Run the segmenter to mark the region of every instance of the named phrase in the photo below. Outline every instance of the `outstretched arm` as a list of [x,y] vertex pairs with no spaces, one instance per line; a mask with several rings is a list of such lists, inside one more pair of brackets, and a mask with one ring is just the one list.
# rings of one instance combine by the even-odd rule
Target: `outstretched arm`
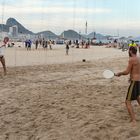
[[128,75],[131,71],[133,63],[131,62],[134,60],[130,59],[128,63],[128,65],[126,69],[127,70],[125,70],[121,72],[116,73],[115,76],[119,76],[118,77],[122,75]]

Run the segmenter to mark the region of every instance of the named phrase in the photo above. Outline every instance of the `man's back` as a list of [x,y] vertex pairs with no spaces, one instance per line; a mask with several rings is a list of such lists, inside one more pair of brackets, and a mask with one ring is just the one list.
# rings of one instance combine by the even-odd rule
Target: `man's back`
[[140,81],[140,58],[138,57],[131,57],[130,60],[132,64],[132,68],[130,73],[131,77],[131,80],[136,81]]

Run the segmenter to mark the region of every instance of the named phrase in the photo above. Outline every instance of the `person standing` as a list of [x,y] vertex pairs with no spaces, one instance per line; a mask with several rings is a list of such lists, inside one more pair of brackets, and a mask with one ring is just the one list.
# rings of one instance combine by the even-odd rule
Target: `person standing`
[[116,73],[115,76],[116,76],[120,77],[118,76],[126,75],[130,74],[130,86],[129,86],[127,94],[125,103],[129,114],[131,119],[131,121],[134,127],[136,125],[136,121],[135,114],[133,110],[131,102],[134,100],[138,100],[137,101],[140,106],[140,59],[137,55],[137,48],[135,47],[130,47],[129,50],[129,60],[127,68],[124,71]]
[[7,73],[6,67],[4,54],[4,50],[8,41],[9,41],[9,39],[5,37],[1,45],[0,46],[0,61],[3,67],[4,73],[5,76]]
[[31,50],[32,41],[30,39],[28,40],[27,41],[27,50]]
[[137,47],[137,45],[134,41],[133,39],[129,45],[129,47]]
[[42,47],[45,48],[45,39],[43,37],[42,43]]
[[35,49],[37,50],[39,42],[38,38],[37,40],[36,38],[35,45]]
[[53,41],[49,40],[49,45],[51,51],[52,49],[52,42]]
[[44,49],[47,49],[48,47],[48,41],[46,39]]
[[66,55],[69,55],[69,43],[66,43]]

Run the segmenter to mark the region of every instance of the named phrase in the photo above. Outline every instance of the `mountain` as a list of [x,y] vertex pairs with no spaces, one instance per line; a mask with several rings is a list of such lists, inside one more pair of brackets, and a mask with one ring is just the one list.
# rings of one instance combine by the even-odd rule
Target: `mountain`
[[72,30],[69,30],[62,32],[60,36],[60,37],[65,38],[71,40],[76,40],[84,38],[84,37],[76,32],[77,31]]
[[24,26],[20,24],[17,20],[13,18],[9,18],[6,23],[6,26],[10,27],[16,25],[18,26],[18,32],[24,34],[35,34],[24,27]]
[[41,31],[43,32],[36,33],[36,35],[41,36],[48,39],[54,39],[58,38],[58,36],[52,32],[50,31]]
[[87,38],[91,38],[90,39],[95,37],[97,40],[103,39],[107,39],[107,36],[105,36],[99,33],[98,33],[93,32],[89,34],[88,33]]
[[106,39],[110,37],[106,35],[107,36],[97,33],[96,35],[95,32],[93,32],[87,35],[84,35],[80,34],[73,30],[68,30],[61,33],[61,35],[59,35],[59,36],[54,33],[50,31],[44,31],[36,33],[36,34],[31,31],[27,29],[20,23],[15,19],[13,18],[8,18],[8,21],[7,19],[6,24],[0,24],[0,31],[9,32],[9,27],[16,25],[18,26],[18,32],[24,34],[37,35],[45,38],[52,39],[63,38],[71,40],[76,40],[89,38],[90,39],[96,37],[96,39],[100,40],[101,39]]
[[140,42],[140,36],[136,37],[132,37],[130,39],[130,37],[127,39],[132,40],[139,42]]
[[0,24],[0,31],[9,32],[9,26],[8,26],[4,24]]
[[9,18],[6,22],[6,24],[0,24],[0,31],[9,32],[9,27],[16,25],[18,26],[18,31],[19,33],[28,34],[32,34],[30,35],[35,34],[24,27],[24,26],[20,24],[17,20],[13,18]]

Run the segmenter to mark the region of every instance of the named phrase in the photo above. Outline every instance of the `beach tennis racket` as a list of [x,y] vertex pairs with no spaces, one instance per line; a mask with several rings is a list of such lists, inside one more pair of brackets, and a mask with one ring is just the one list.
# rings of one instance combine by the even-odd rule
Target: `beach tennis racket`
[[109,79],[114,77],[115,75],[113,71],[106,69],[108,70],[104,70],[103,75],[104,78]]

